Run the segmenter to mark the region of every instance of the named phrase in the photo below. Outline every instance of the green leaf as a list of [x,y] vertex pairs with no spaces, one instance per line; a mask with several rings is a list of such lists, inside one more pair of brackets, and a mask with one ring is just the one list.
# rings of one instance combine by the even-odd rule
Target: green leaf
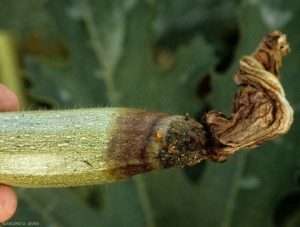
[[[136,191],[132,186],[133,180],[130,180],[108,185],[100,187],[95,185],[94,191],[101,191],[105,200],[103,206],[105,207],[99,212],[93,210],[81,201],[72,195],[68,189],[18,189],[19,203],[17,213],[10,221],[13,222],[21,221],[26,223],[31,222],[38,222],[40,227],[49,225],[56,226],[100,226],[118,226],[122,223],[123,226],[133,226],[135,222],[143,226],[145,225],[145,221]],[[128,198],[130,198],[130,203],[128,203]]]
[[23,38],[30,34],[31,32],[36,31],[40,31],[44,35],[45,41],[50,42],[54,39],[56,39],[58,34],[56,29],[54,25],[50,19],[49,15],[44,12],[45,0],[37,1],[32,0],[24,1],[19,0],[13,1],[5,0],[1,0],[0,5],[0,29],[8,30],[19,36],[17,38]]
[[82,9],[78,4],[65,1],[60,1],[60,4],[55,4],[55,1],[49,1],[48,7],[53,16],[58,17],[62,23],[57,23],[58,27],[68,41],[70,52],[70,63],[67,65],[55,68],[51,62],[46,62],[42,60],[29,58],[26,62],[26,67],[31,76],[32,80],[35,85],[31,92],[32,96],[39,98],[49,97],[56,101],[62,108],[68,108],[76,106],[83,107],[90,107],[100,105],[107,104],[107,100],[106,89],[103,81],[102,70],[101,66],[99,66],[96,56],[94,52],[83,22]]

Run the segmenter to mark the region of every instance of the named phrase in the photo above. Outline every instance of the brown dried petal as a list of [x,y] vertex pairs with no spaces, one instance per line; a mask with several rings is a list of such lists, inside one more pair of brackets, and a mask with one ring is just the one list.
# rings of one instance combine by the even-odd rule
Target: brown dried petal
[[286,36],[278,31],[265,36],[259,45],[258,49],[251,55],[243,57],[240,61],[240,69],[235,73],[234,78],[235,82],[239,85],[243,85],[246,87],[236,92],[234,99],[233,108],[231,117],[226,117],[222,112],[212,111],[206,114],[206,122],[212,134],[210,152],[214,161],[220,162],[225,160],[236,151],[242,148],[251,148],[267,141],[287,132],[293,121],[293,111],[285,97],[284,91],[279,81],[279,69],[281,65],[281,58],[290,51],[289,45],[286,41]]

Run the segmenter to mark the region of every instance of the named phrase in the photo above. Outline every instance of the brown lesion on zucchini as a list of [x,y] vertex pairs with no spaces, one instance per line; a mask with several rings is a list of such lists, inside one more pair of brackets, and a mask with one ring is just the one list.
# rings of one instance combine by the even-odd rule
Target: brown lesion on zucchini
[[157,170],[166,168],[181,167],[185,165],[194,165],[200,162],[204,157],[206,146],[205,131],[201,124],[186,116],[171,116],[164,114],[153,113],[139,110],[131,110],[118,116],[115,122],[118,126],[117,130],[112,133],[113,137],[110,139],[107,157],[111,172],[111,176],[120,179],[124,179],[134,175],[148,172],[152,170]]
[[114,124],[116,125],[111,134],[112,136],[108,144],[107,156],[107,160],[112,176],[120,179],[129,177],[138,174],[148,172],[154,169],[159,169],[159,164],[153,157],[154,153],[150,145],[155,133],[153,131],[158,122],[163,118],[167,117],[169,115],[162,113],[154,113],[141,110],[129,109],[124,109],[116,119]]

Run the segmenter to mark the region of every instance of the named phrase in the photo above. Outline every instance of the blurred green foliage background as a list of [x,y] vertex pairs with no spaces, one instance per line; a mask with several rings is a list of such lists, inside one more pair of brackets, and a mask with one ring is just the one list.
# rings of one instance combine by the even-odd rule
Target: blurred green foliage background
[[298,75],[300,68],[300,1],[284,0],[77,0],[25,0],[0,0],[0,37],[8,34],[15,44],[13,53],[17,55],[16,73],[5,73],[6,61],[9,53],[0,48],[0,81],[13,89],[23,100],[23,109],[48,108],[74,108],[108,106],[138,108],[174,114],[188,114],[199,120],[207,110],[217,109],[230,113],[232,99],[237,88],[232,79],[233,72],[238,69],[238,62],[241,56],[252,53],[264,35],[278,29],[287,35],[292,51],[283,61],[281,78],[287,97],[295,111],[295,121],[289,133],[255,149],[240,152],[222,164],[202,162],[198,166],[154,172],[120,182],[97,186],[59,189],[33,189],[17,188],[19,203],[17,214],[9,221],[26,222],[38,222],[40,226],[180,226],[238,227],[300,226],[300,152],[299,135],[300,81]]

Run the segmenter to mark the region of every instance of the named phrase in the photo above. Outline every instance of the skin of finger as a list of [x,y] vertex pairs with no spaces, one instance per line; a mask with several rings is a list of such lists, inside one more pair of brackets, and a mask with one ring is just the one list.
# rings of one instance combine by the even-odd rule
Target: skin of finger
[[13,91],[12,91],[8,88],[1,84],[0,85],[0,112],[18,111],[20,107],[19,99],[17,97],[14,93]]
[[0,185],[0,222],[2,222],[6,221],[13,216],[16,210],[17,206],[17,196],[14,190],[10,186],[4,185]]
[[[16,210],[17,206],[17,196],[15,192],[12,187],[4,185],[0,185],[0,222],[3,222],[7,220],[13,216]],[[20,105],[19,100],[13,91],[12,91],[6,87],[4,85],[0,84],[0,112],[17,111],[19,110]]]

